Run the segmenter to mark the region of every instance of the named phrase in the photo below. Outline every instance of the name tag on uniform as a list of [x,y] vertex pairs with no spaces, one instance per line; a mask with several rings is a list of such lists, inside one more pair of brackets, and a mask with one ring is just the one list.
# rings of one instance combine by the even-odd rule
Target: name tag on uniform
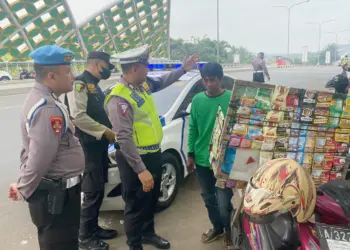
[[147,93],[148,94],[150,95],[152,93],[149,86],[147,82],[144,82],[142,85],[143,88]]
[[136,102],[139,108],[140,107],[145,103],[145,100],[135,92],[131,92],[133,93],[130,95]]

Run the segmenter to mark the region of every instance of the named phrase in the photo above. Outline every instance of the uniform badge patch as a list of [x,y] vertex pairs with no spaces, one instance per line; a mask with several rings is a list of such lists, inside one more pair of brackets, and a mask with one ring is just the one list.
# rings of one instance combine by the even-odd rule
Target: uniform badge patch
[[63,127],[63,120],[61,116],[51,116],[50,119],[51,124],[52,128],[53,129],[55,134],[57,135],[61,134]]
[[118,103],[118,107],[119,107],[121,111],[123,116],[125,116],[126,115],[129,108],[128,104],[126,103]]
[[88,85],[87,83],[87,88],[89,93],[93,93],[91,94],[97,93],[97,90],[95,85],[90,83]]
[[144,89],[146,92],[150,90],[149,86],[145,81],[142,85]]
[[77,92],[82,92],[84,90],[85,86],[82,82],[76,82],[74,85]]

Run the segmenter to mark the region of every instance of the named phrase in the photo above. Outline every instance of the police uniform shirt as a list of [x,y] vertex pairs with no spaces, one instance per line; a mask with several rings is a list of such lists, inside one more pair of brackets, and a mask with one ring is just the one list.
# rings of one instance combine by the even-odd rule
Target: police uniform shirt
[[266,64],[265,60],[258,57],[257,56],[254,60],[253,58],[252,65],[253,69],[255,72],[258,71],[263,71],[266,76],[269,76],[269,74]]
[[[133,140],[133,112],[131,104],[125,99],[121,97],[113,96],[111,98],[105,107],[106,112],[111,122],[116,135],[117,140],[119,144],[124,157],[132,168],[138,174],[145,170],[146,168],[142,160],[135,144]],[[157,81],[153,82],[152,86],[151,91],[154,92],[158,91],[167,87],[178,80],[185,72],[183,69],[177,69],[163,76]],[[121,77],[119,83],[127,86],[132,89],[136,87],[129,84]],[[141,92],[145,91],[142,86],[138,87]]]
[[70,113],[74,120],[75,125],[81,130],[86,133],[97,138],[99,140],[101,139],[107,128],[107,127],[99,123],[93,119],[87,114],[88,96],[89,87],[94,85],[95,91],[97,91],[94,84],[98,83],[100,81],[90,73],[87,71],[83,71],[87,81],[86,85],[78,81],[75,81],[73,91],[67,94],[69,105]]
[[[23,145],[21,155],[20,177],[17,184],[20,193],[26,199],[30,197],[38,186],[43,177],[54,179],[67,179],[72,177],[76,177],[82,174],[85,167],[85,160],[83,151],[79,141],[74,135],[74,126],[70,119],[65,105],[59,102],[58,98],[54,94],[52,90],[43,84],[36,82],[30,91],[24,103],[22,110],[20,124],[22,140]],[[32,52],[30,55],[34,60],[34,64],[41,65],[50,65],[54,66],[65,65],[70,65],[75,55],[73,52],[56,46],[49,45],[43,46]]]

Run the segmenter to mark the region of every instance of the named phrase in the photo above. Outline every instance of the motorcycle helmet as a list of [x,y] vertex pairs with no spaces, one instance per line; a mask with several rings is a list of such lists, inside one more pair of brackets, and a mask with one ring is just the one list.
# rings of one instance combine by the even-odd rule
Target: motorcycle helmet
[[[316,190],[315,185],[310,175],[295,160],[282,158],[269,161],[261,166],[250,180],[245,191],[243,211],[250,217],[259,220],[264,217],[270,218],[268,215],[274,215],[278,216],[289,211],[298,222],[305,222],[311,217],[314,211],[316,200]],[[257,221],[252,222],[259,223]]]

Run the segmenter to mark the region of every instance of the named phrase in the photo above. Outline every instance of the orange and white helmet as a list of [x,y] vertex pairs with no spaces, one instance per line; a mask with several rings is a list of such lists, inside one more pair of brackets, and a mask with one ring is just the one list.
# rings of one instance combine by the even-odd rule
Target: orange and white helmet
[[261,218],[274,212],[286,213],[288,210],[299,223],[307,221],[312,215],[314,211],[316,199],[316,189],[313,181],[309,174],[295,161],[291,159],[282,159],[270,160],[261,166],[250,180],[245,191],[243,212],[252,217],[256,216]]

